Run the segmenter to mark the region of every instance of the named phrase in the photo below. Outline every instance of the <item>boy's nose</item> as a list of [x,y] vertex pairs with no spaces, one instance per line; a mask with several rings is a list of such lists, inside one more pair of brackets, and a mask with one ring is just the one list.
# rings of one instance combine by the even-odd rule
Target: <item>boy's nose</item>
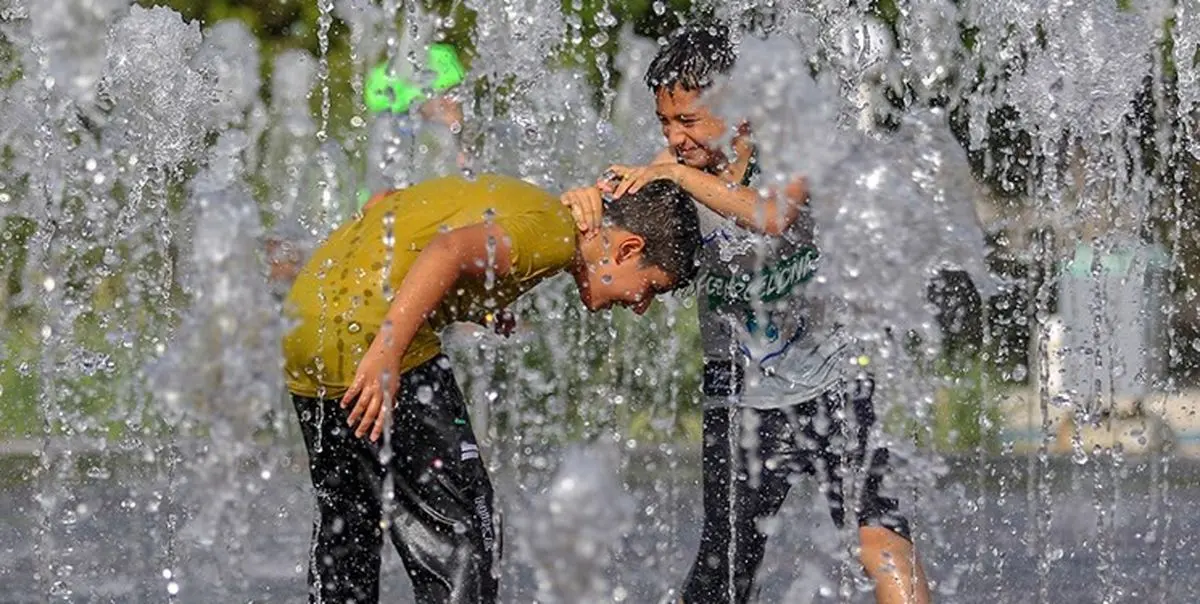
[[670,124],[664,127],[664,134],[670,147],[678,147],[682,145],[686,142],[687,138],[683,128],[677,125]]

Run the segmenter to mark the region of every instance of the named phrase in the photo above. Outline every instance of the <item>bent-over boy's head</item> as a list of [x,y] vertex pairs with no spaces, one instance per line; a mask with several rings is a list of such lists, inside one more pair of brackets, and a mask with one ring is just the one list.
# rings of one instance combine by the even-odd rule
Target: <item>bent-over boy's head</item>
[[652,181],[638,191],[606,203],[604,210],[605,225],[596,237],[581,240],[576,265],[573,272],[582,301],[589,310],[596,311],[622,304],[640,315],[648,309],[655,296],[689,284],[697,273],[696,253],[701,244],[700,226],[694,203],[679,186],[667,181]]
[[736,50],[727,27],[719,24],[690,25],[674,33],[660,50],[647,69],[644,80],[656,98],[656,109],[667,143],[680,161],[693,168],[704,169],[713,164],[717,157],[713,150],[717,142],[726,134],[727,124],[701,102],[701,94],[713,86],[717,78],[732,71],[736,58]]

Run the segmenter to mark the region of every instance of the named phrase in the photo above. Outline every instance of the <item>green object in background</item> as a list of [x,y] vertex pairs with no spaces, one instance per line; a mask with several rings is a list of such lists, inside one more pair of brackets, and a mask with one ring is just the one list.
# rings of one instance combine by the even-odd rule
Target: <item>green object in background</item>
[[[389,111],[393,113],[406,113],[413,102],[422,98],[424,94],[420,87],[402,77],[389,75],[386,61],[373,68],[368,75],[365,87],[364,98],[367,109],[374,113]],[[427,67],[436,75],[431,87],[439,93],[460,84],[465,78],[465,69],[458,58],[455,49],[447,44],[432,44],[429,49]]]

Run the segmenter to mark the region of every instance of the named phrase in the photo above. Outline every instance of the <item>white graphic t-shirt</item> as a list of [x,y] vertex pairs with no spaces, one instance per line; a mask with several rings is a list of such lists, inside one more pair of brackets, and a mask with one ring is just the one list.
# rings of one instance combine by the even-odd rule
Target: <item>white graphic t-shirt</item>
[[[848,344],[831,318],[826,302],[806,296],[806,285],[815,275],[820,257],[815,245],[813,222],[807,210],[780,236],[761,235],[750,231],[698,204],[704,243],[700,256],[700,276],[697,282],[697,300],[702,341],[706,362],[726,362],[744,368],[744,389],[739,397],[709,396],[705,406],[741,405],[758,408],[775,408],[797,404],[821,395],[839,380],[842,367],[847,362]],[[745,182],[751,187],[758,168],[752,159]]]

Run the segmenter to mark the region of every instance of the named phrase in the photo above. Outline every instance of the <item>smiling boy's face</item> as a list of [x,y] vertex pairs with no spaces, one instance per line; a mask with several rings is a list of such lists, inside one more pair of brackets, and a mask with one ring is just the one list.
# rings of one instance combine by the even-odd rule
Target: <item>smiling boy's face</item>
[[698,169],[704,169],[717,163],[719,156],[715,150],[718,142],[727,132],[727,124],[702,103],[700,90],[688,90],[677,85],[656,90],[656,112],[669,147],[685,165]]

